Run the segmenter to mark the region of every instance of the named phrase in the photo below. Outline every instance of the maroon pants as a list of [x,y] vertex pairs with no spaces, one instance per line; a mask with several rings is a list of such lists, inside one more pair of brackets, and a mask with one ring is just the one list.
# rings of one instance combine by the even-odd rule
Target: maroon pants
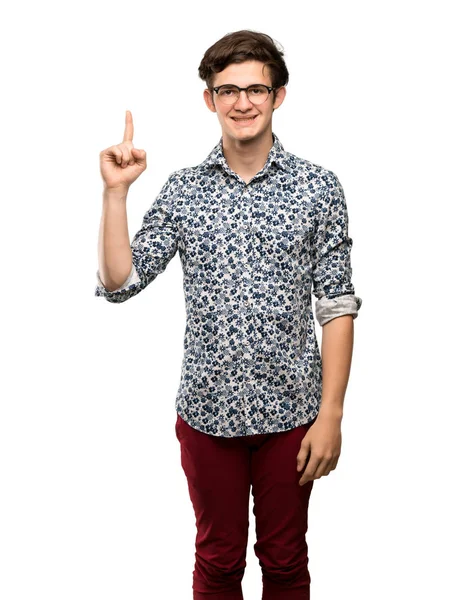
[[305,536],[308,525],[308,504],[313,485],[313,480],[299,487],[298,483],[303,471],[298,472],[296,459],[303,438],[314,421],[285,432],[230,438],[208,435],[191,427],[177,414],[175,429],[181,450],[181,463],[187,479],[189,492],[196,518],[195,567],[193,573],[193,600],[243,600],[241,582],[245,571],[249,521],[249,494],[252,489],[257,541],[253,547],[262,570],[263,600],[310,600],[310,579],[308,567],[308,548]]

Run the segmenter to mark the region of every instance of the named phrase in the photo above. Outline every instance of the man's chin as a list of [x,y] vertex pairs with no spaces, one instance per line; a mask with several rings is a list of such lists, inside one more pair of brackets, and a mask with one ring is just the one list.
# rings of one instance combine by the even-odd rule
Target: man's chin
[[227,136],[238,141],[251,141],[261,136],[262,132],[259,128],[257,130],[249,128],[235,129],[231,129],[227,128]]

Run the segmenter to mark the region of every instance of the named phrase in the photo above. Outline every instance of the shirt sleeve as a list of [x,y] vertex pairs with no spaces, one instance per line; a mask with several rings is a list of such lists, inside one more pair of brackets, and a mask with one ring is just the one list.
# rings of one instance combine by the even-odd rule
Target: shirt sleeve
[[330,171],[326,171],[324,192],[319,197],[317,207],[317,223],[315,233],[313,237],[312,264],[313,293],[316,298],[315,306],[316,318],[321,327],[334,318],[349,314],[355,319],[362,304],[362,299],[355,295],[354,287],[352,283],[351,252],[353,241],[348,234],[348,215],[345,197],[341,183],[335,174]]
[[135,234],[130,245],[132,256],[132,267],[127,279],[121,287],[110,291],[106,289],[100,278],[98,269],[96,274],[97,282],[95,290],[95,296],[104,297],[109,303],[121,303],[138,294],[150,284],[158,275],[164,271],[170,261],[175,255],[178,249],[179,235],[178,227],[173,218],[173,205],[179,193],[178,178],[174,171],[169,177],[151,206],[144,215],[141,228]]

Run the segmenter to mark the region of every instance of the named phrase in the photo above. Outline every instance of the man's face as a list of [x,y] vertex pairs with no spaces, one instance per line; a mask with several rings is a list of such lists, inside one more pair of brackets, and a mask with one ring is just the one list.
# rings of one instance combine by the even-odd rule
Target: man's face
[[[259,136],[271,126],[273,110],[283,102],[287,89],[283,86],[277,90],[277,95],[274,103],[274,91],[270,92],[269,96],[264,103],[257,105],[252,104],[245,92],[240,92],[240,97],[234,105],[227,105],[220,101],[216,93],[205,89],[204,94],[205,102],[210,110],[217,113],[222,129],[222,135],[241,141],[247,141]],[[216,87],[225,84],[232,84],[243,88],[255,84],[272,85],[269,68],[259,61],[250,60],[242,63],[228,65],[224,70],[215,75],[213,86]],[[243,117],[257,117],[249,121],[237,121]]]

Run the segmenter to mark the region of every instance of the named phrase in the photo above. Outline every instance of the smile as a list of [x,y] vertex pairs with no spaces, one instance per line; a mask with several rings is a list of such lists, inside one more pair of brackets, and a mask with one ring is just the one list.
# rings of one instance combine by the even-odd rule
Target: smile
[[247,118],[240,118],[232,117],[232,118],[235,122],[245,124],[250,123],[254,121],[258,115],[255,115],[255,116]]

